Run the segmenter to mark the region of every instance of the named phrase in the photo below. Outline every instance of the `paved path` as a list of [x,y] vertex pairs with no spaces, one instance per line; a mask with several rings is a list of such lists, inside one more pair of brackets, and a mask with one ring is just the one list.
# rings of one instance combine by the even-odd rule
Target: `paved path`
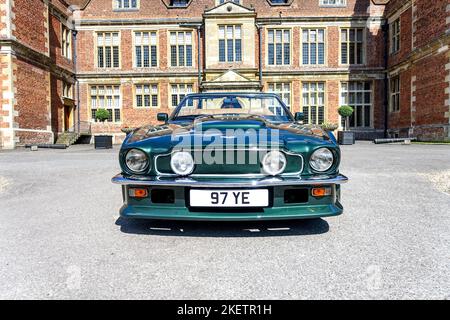
[[117,151],[95,151],[89,146],[76,146],[67,150],[11,151],[0,152],[0,298],[22,299],[27,298],[143,298],[154,299],[177,298],[184,299],[209,298],[213,299],[278,298],[358,298],[367,299],[390,298],[425,298],[450,299],[450,195],[446,194],[450,169],[450,146],[410,145],[373,145],[366,142],[343,148],[342,172],[351,178],[351,182],[343,187],[343,201],[346,211],[342,216],[323,220],[252,223],[128,222],[117,218],[121,202],[120,188],[110,183],[110,177],[118,171]]

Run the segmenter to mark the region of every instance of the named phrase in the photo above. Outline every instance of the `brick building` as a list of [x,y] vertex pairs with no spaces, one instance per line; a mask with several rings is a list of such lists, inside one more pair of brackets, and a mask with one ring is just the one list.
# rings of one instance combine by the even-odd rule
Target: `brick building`
[[[0,45],[2,101],[0,108],[0,148],[10,148],[28,143],[53,143],[65,131],[76,131],[88,124],[93,134],[112,133],[117,143],[124,138],[121,128],[138,126],[155,121],[157,112],[170,112],[186,93],[201,91],[262,91],[279,93],[293,112],[303,111],[309,123],[342,123],[336,109],[341,105],[351,105],[356,111],[349,124],[360,139],[390,136],[417,136],[423,139],[443,140],[449,138],[450,62],[448,43],[448,0],[437,0],[431,3],[425,0],[82,0],[0,0]],[[105,123],[95,122],[95,111],[105,107],[110,113],[110,119]]]

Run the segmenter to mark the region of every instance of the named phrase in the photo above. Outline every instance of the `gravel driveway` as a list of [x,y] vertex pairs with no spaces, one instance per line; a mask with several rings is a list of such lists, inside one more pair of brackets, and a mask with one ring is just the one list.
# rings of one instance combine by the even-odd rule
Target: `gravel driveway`
[[129,222],[118,218],[121,196],[120,187],[110,184],[110,178],[119,171],[117,159],[118,147],[114,150],[96,151],[90,146],[75,146],[65,150],[40,150],[36,152],[21,150],[0,152],[0,298],[25,299],[87,298],[206,299],[326,299],[345,299],[350,298],[373,299],[427,298],[450,299],[450,153],[450,146],[428,145],[376,145],[361,142],[354,146],[343,146],[342,172],[352,179],[343,189],[344,215],[334,218],[305,221],[220,223],[192,222]]

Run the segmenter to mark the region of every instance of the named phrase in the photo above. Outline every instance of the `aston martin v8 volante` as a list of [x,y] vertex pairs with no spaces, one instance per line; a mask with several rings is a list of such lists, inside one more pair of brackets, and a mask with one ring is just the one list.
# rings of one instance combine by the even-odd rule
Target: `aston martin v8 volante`
[[302,124],[303,113],[293,115],[277,95],[258,93],[205,93],[187,95],[171,115],[161,113],[156,116],[162,124],[144,126],[129,133],[121,147],[119,159],[122,172],[111,180],[115,183],[121,185],[124,203],[120,211],[122,217],[157,219],[214,220],[255,220],[316,218],[339,215],[344,211],[340,201],[341,185],[349,180],[339,173],[340,149],[332,133],[324,131],[320,126]]

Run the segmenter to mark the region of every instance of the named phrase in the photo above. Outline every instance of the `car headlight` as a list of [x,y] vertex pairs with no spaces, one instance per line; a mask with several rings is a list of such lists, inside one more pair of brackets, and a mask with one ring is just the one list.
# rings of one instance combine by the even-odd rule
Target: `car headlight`
[[141,173],[145,171],[149,166],[150,163],[148,158],[145,152],[142,151],[137,149],[132,149],[127,152],[125,159],[126,165],[130,171],[134,172],[135,173]]
[[329,149],[325,148],[320,148],[312,153],[310,160],[310,165],[314,171],[324,172],[330,169],[333,164],[334,160],[334,158],[333,154]]
[[269,151],[264,157],[262,161],[263,170],[268,174],[274,176],[279,174],[283,172],[286,166],[287,162],[285,155],[282,152],[278,151]]
[[173,153],[171,159],[170,164],[172,169],[175,173],[179,175],[184,176],[188,175],[192,173],[194,169],[194,161],[190,153],[186,152],[175,152],[177,153]]

